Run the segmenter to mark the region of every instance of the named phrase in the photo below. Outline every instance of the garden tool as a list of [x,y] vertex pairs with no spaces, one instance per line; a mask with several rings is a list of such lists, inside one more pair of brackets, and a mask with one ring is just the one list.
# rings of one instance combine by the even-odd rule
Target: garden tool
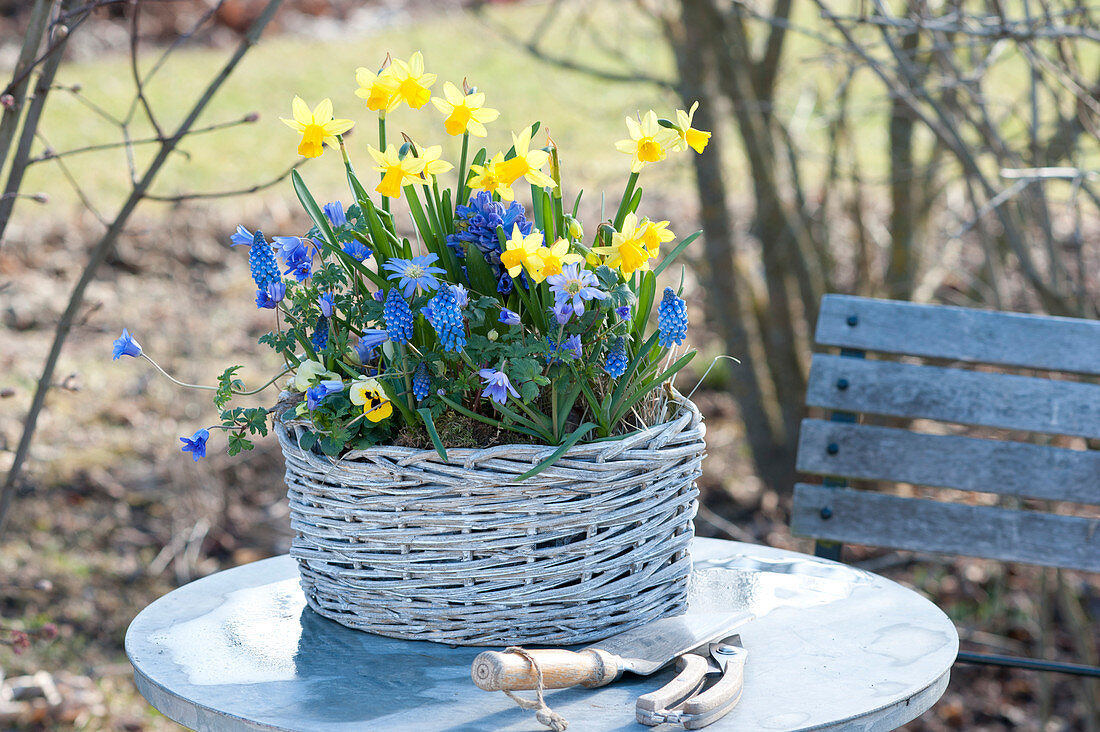
[[[718,641],[705,644],[677,658],[678,675],[662,688],[639,697],[636,704],[636,717],[638,722],[650,726],[668,723],[681,725],[686,729],[697,729],[707,726],[727,714],[739,701],[742,692],[747,651],[743,648],[739,635],[732,635]],[[718,681],[703,691],[709,677],[719,675]]]
[[479,688],[489,691],[499,690],[506,691],[565,688],[577,685],[593,688],[606,685],[618,679],[626,671],[641,675],[651,675],[675,659],[715,640],[728,637],[734,630],[755,617],[752,613],[693,613],[659,619],[604,640],[576,652],[562,649],[517,649],[513,652],[484,651],[475,658],[471,676]]

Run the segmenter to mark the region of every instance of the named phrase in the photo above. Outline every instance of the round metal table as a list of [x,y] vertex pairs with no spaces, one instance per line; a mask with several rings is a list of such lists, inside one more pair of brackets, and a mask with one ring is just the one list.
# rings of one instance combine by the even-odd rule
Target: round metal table
[[[282,556],[227,570],[186,585],[151,603],[129,626],[125,643],[139,690],[152,705],[173,720],[196,730],[311,730],[330,732],[376,730],[395,732],[510,730],[534,732],[545,728],[500,692],[482,692],[469,680],[471,662],[482,648],[454,648],[433,643],[400,641],[349,629],[319,616],[306,607],[293,558]],[[917,594],[877,575],[801,554],[737,542],[698,539],[692,544],[693,568],[688,605],[696,611],[750,610],[758,617],[738,631],[749,653],[742,699],[731,713],[706,729],[721,731],[835,729],[892,730],[928,710],[944,692],[958,647],[956,628],[938,608]],[[626,677],[606,688],[547,691],[546,702],[578,731],[669,729],[644,727],[634,721],[635,698],[668,683],[674,671],[667,669],[650,677]]]

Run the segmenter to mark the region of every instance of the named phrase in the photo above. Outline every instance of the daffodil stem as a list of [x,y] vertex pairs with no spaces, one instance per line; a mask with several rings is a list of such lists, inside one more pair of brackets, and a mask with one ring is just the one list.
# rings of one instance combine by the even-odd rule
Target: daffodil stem
[[467,199],[467,185],[466,187],[467,172],[466,168],[468,152],[469,131],[463,133],[463,137],[460,158],[460,164],[458,170],[458,200],[454,201],[455,205],[464,205]]
[[614,227],[617,231],[620,228],[627,213],[627,208],[633,196],[634,192],[639,176],[637,172],[632,172],[629,177],[625,191],[619,205],[614,222]]
[[[385,111],[380,111],[378,119],[378,132],[380,153],[385,154],[387,148],[386,135],[386,116]],[[384,211],[389,212],[390,208],[389,199],[385,196],[381,196],[381,204]],[[386,174],[383,171],[382,176]]]

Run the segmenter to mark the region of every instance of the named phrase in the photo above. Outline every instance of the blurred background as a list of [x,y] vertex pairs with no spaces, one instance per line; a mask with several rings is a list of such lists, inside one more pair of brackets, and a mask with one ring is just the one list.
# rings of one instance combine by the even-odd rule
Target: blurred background
[[[787,529],[795,450],[818,302],[826,291],[1095,318],[1099,308],[1100,40],[1095,7],[1080,0],[577,0],[518,2],[399,0],[0,0],[0,357],[0,474],[6,474],[0,507],[0,673],[0,729],[170,730],[180,728],[149,708],[133,687],[122,644],[127,623],[150,601],[184,582],[289,549],[282,457],[273,439],[232,460],[217,451],[198,463],[181,454],[179,440],[217,417],[205,394],[180,390],[138,362],[111,362],[111,342],[125,326],[166,369],[184,381],[210,384],[227,365],[242,363],[245,383],[261,383],[276,367],[276,355],[255,341],[270,325],[255,307],[245,252],[228,247],[237,224],[272,235],[300,233],[310,227],[288,184],[298,138],[280,122],[294,96],[333,99],[337,116],[360,122],[348,139],[350,154],[364,168],[375,118],[355,95],[354,69],[421,50],[439,81],[469,79],[503,115],[490,127],[489,150],[505,145],[507,134],[538,120],[560,146],[566,200],[585,190],[581,216],[591,232],[601,218],[601,192],[617,203],[629,165],[612,143],[626,136],[623,118],[654,107],[662,117],[700,101],[694,126],[715,133],[704,155],[679,156],[644,171],[645,211],[680,234],[705,233],[683,256],[696,360],[677,385],[694,393],[709,427],[697,533],[811,551]],[[981,561],[854,549],[848,559],[922,591],[953,617],[967,647],[1097,664],[1100,587],[1097,577]],[[960,666],[943,700],[910,730],[1098,730],[1100,685],[1068,677]],[[340,161],[330,154],[299,168],[319,201],[349,201]],[[394,113],[389,124],[458,156],[430,110]]]

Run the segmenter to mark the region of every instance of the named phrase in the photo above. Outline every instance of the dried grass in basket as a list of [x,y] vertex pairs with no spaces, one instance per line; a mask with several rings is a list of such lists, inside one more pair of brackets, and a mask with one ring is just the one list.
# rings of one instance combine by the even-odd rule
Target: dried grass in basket
[[435,451],[385,445],[350,453],[337,460],[299,449],[299,426],[275,424],[286,461],[293,544],[307,601],[316,612],[350,627],[389,636],[462,645],[493,645],[531,643],[570,644],[590,642],[684,609],[691,566],[688,551],[698,492],[695,486],[705,449],[703,420],[692,403],[673,392],[667,421],[616,440],[574,446],[555,464],[522,483],[514,480],[546,458],[556,448],[531,445],[507,445],[483,449],[451,449],[445,462]]

